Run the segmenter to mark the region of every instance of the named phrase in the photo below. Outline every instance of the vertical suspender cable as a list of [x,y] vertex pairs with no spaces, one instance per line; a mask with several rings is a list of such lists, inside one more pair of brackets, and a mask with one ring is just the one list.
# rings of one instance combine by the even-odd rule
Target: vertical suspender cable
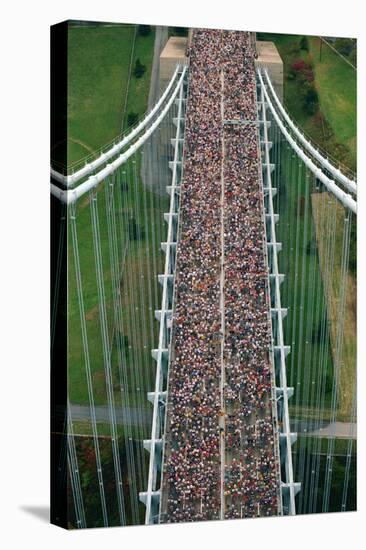
[[[344,220],[344,224],[342,250],[341,277],[339,283],[340,288],[338,312],[337,316],[338,320],[336,336],[336,340],[334,362],[334,374],[333,378],[331,422],[333,426],[336,420],[338,400],[340,372],[341,366],[344,335],[344,325],[346,294],[349,254],[350,236],[350,221],[351,215],[348,209]],[[323,511],[328,511],[332,476],[332,470],[334,455],[335,438],[332,433],[332,437],[328,440],[326,476],[325,479],[325,490],[323,498]]]
[[[121,291],[120,287],[121,267],[119,257],[116,226],[115,211],[115,202],[114,198],[115,192],[116,174],[113,174],[106,182],[105,188],[106,202],[106,212],[108,235],[110,258],[112,281],[113,299],[115,314],[115,323],[114,327],[115,343],[117,350],[117,358],[119,378],[119,386],[128,386],[125,373],[126,366],[122,356],[121,342],[122,318]],[[131,510],[134,518],[137,520],[137,507],[138,509],[135,472],[132,466],[129,446],[130,434],[130,422],[125,418],[126,414],[124,412],[124,432],[123,437],[125,444],[128,476],[130,485],[130,494]],[[122,399],[122,411],[124,411],[124,399]],[[126,390],[125,395],[128,395]],[[123,391],[120,395],[123,396]],[[112,350],[110,355],[112,356]]]
[[74,435],[71,414],[69,404],[67,413],[68,419],[68,431],[67,435],[68,447],[67,445],[68,453],[68,462],[70,477],[75,509],[76,520],[78,528],[85,528],[87,527],[81,486],[79,469],[76,452]]
[[347,511],[347,504],[349,484],[351,464],[352,463],[353,443],[353,439],[355,426],[354,426],[356,415],[356,404],[357,400],[356,381],[354,387],[352,410],[350,418],[350,425],[349,438],[347,448],[347,453],[345,471],[343,487],[341,507],[341,511]]
[[95,453],[98,481],[102,512],[104,526],[108,526],[108,519],[102,470],[97,427],[95,409],[93,388],[88,339],[84,305],[83,292],[78,242],[76,216],[76,204],[70,206],[70,221],[74,261],[76,282],[79,310],[82,338],[85,367],[85,371],[87,380],[88,395]]
[[54,291],[52,307],[51,324],[51,358],[53,353],[54,341],[58,307],[59,295],[60,282],[62,263],[62,259],[64,247],[65,234],[66,230],[66,224],[67,206],[63,203],[61,204],[60,223],[59,238],[57,258],[57,263],[55,279]]
[[109,346],[108,327],[106,309],[103,271],[100,232],[98,213],[98,205],[97,194],[90,190],[90,202],[93,237],[94,253],[97,277],[98,299],[103,353],[103,357],[108,404],[112,442],[112,446],[118,503],[119,516],[121,525],[125,525],[125,509],[123,493],[121,468],[118,443],[118,436],[116,422],[112,373],[109,350]]

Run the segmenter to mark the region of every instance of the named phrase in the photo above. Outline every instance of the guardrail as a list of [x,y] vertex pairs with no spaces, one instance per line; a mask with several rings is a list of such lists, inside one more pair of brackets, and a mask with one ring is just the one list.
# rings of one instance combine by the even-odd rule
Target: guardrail
[[139,134],[152,119],[158,111],[168,95],[175,81],[179,71],[179,67],[178,65],[165,91],[151,111],[139,122],[133,130],[128,133],[123,139],[106,151],[101,153],[97,159],[87,164],[76,172],[69,175],[62,174],[51,168],[51,177],[66,187],[69,188],[74,185],[81,179],[92,173],[102,165],[115,156]]
[[[268,353],[271,371],[271,400],[272,422],[274,437],[274,452],[277,471],[277,481],[278,509],[279,515],[283,515],[283,510],[281,490],[281,463],[279,443],[279,434],[277,408],[276,397],[276,388],[275,365],[273,349],[273,345]],[[267,224],[267,216],[265,208],[264,194],[263,173],[262,164],[260,161],[259,166],[259,174],[260,192],[262,208],[262,221],[264,230],[263,243],[263,248],[266,268],[269,274],[269,265],[267,243],[267,232],[266,228]],[[258,159],[261,159],[261,144],[265,145],[265,141],[260,139],[260,130],[259,125],[257,127]],[[268,321],[271,331],[271,336],[273,340],[273,331],[272,314],[271,301],[269,304]],[[266,289],[269,300],[271,300],[270,283],[269,276],[266,281]]]
[[322,182],[329,191],[346,207],[356,214],[357,214],[357,203],[350,195],[344,192],[341,188],[337,186],[334,180],[332,180],[325,175],[320,168],[316,166],[312,160],[308,157],[286,129],[274,107],[264,84],[260,70],[257,72],[264,95],[275,121],[286,139],[293,149],[318,180]]
[[139,139],[126,151],[114,160],[108,164],[100,171],[96,174],[92,175],[75,189],[64,190],[51,183],[51,193],[62,202],[69,204],[76,202],[79,198],[92,189],[96,187],[130,158],[140,148],[156,129],[165,117],[172,105],[181,87],[186,73],[187,67],[183,67],[181,75],[173,93],[158,117]]
[[280,112],[284,119],[309,153],[329,172],[334,176],[336,180],[343,184],[348,190],[354,194],[357,194],[357,183],[346,176],[338,169],[334,166],[306,139],[304,135],[294,123],[284,108],[277,95],[274,89],[267,70],[265,68],[264,72],[268,86]]
[[263,167],[265,175],[265,186],[264,190],[267,194],[267,207],[269,219],[269,231],[266,230],[268,251],[270,251],[271,262],[268,262],[269,274],[269,286],[271,290],[270,280],[274,281],[273,288],[274,306],[271,310],[275,323],[271,322],[273,341],[271,352],[275,368],[277,367],[276,402],[281,401],[278,405],[278,416],[282,422],[282,428],[279,434],[279,441],[280,453],[285,465],[285,482],[281,481],[281,494],[282,512],[286,512],[290,515],[296,515],[295,497],[300,488],[300,483],[294,483],[291,445],[296,441],[297,434],[291,433],[288,400],[293,392],[292,388],[287,387],[286,357],[290,350],[289,346],[285,346],[282,321],[287,310],[282,308],[281,301],[280,285],[284,277],[279,273],[278,260],[278,253],[281,248],[281,244],[277,242],[275,225],[278,218],[274,213],[273,199],[274,193],[272,182],[271,172],[274,165],[270,162],[268,132],[268,122],[266,116],[266,105],[263,86],[261,86],[261,108],[263,128],[263,138],[262,143],[264,154],[264,160]]
[[[172,172],[172,183],[167,189],[170,195],[170,206],[169,213],[165,214],[165,218],[168,223],[167,241],[161,244],[166,255],[164,275],[159,277],[163,289],[161,307],[155,314],[160,323],[158,348],[152,351],[153,357],[156,361],[157,365],[154,391],[147,396],[153,404],[153,414],[151,439],[144,441],[144,448],[150,452],[148,482],[147,491],[140,493],[140,499],[146,506],[145,524],[157,523],[160,515],[161,493],[161,483],[163,475],[164,434],[161,428],[159,404],[163,403],[167,409],[167,398],[168,370],[170,359],[172,330],[171,326],[172,316],[174,281],[177,239],[177,212],[179,208],[179,200],[177,196],[179,192],[178,173],[182,171],[182,159],[181,134],[184,126],[183,122],[182,110],[184,99],[184,76],[186,72],[186,67],[184,67],[180,81],[177,117],[174,120],[177,128],[174,143],[174,159],[171,164]],[[158,482],[158,470],[160,470],[160,486]],[[167,414],[165,410],[164,418],[166,423]]]

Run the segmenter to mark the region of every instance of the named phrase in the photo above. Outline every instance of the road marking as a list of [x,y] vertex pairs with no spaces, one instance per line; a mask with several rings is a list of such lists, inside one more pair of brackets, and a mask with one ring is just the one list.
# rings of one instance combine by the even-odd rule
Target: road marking
[[225,147],[224,140],[224,131],[223,127],[224,115],[224,73],[221,69],[221,108],[222,130],[222,148],[221,171],[221,195],[220,199],[221,239],[220,296],[221,324],[221,375],[220,384],[221,414],[219,422],[220,432],[220,448],[221,470],[221,507],[220,518],[225,519],[225,500],[224,491],[225,469],[225,425],[224,406],[225,408],[224,397],[225,369],[224,360],[225,328],[225,315],[224,284],[225,277],[224,268],[224,262],[225,258],[224,251],[224,207],[225,195],[224,172]]

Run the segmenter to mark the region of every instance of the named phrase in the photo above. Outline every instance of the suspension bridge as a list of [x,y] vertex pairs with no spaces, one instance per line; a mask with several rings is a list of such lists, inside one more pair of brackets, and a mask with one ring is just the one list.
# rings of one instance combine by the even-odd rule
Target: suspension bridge
[[[178,65],[158,103],[138,122],[99,155],[71,174],[51,169],[51,200],[55,247],[51,339],[54,361],[67,360],[68,391],[59,399],[68,404],[58,416],[57,467],[52,491],[62,494],[62,487],[70,485],[71,523],[79,528],[91,526],[85,504],[90,497],[83,481],[86,456],[76,437],[77,407],[88,407],[90,451],[97,525],[119,525],[305,513],[331,510],[334,491],[341,493],[337,510],[349,509],[351,472],[354,462],[356,408],[354,272],[350,256],[354,245],[357,207],[357,183],[354,175],[341,167],[306,137],[287,113],[272,84],[269,69],[255,61],[255,53],[248,33],[215,32],[210,48],[201,50],[205,31],[194,31],[188,65]],[[335,428],[342,421],[351,432],[343,451],[343,476],[336,488],[333,473],[338,454]],[[57,341],[62,331],[69,336],[68,357],[59,357]],[[224,52],[206,72],[204,62],[214,44]],[[307,424],[312,434],[328,425],[327,439],[305,436]],[[146,158],[154,158],[155,174],[148,174]],[[163,194],[160,189],[169,168],[171,181]],[[60,303],[67,295],[68,325]],[[109,435],[107,452],[101,445],[101,435]],[[103,428],[99,418],[103,406]]]

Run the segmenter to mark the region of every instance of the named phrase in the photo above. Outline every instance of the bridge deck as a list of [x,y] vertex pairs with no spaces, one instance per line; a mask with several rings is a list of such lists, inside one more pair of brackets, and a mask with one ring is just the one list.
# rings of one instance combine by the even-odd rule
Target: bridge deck
[[279,465],[275,457],[276,429],[272,398],[274,375],[268,352],[271,341],[270,308],[258,131],[254,62],[248,33],[197,29],[193,34],[190,56],[190,74],[178,247],[171,361],[168,384],[168,403],[161,504],[161,521],[173,522],[277,514],[279,507]]

